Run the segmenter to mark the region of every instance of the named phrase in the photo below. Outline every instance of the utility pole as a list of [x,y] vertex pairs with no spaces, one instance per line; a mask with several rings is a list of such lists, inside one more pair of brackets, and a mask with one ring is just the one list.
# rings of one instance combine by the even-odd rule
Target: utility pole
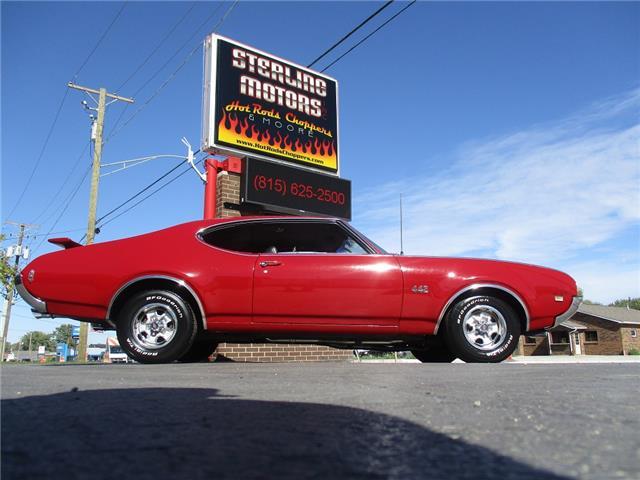
[[[103,142],[103,130],[106,106],[116,101],[123,101],[129,103],[134,103],[133,99],[120,96],[113,94],[107,92],[106,88],[94,89],[77,85],[70,82],[66,85],[71,88],[85,92],[95,101],[91,94],[98,94],[97,108],[91,110],[97,111],[97,116],[92,125],[92,139],[94,143],[94,150],[89,205],[88,222],[86,238],[86,245],[92,244],[94,240],[96,229],[96,214]],[[87,360],[88,323],[81,321],[77,355],[78,360],[83,361]],[[113,99],[107,104],[107,98]],[[86,106],[86,102],[82,104]]]
[[[5,307],[3,325],[3,333],[0,348],[0,362],[4,362],[5,347],[9,326],[15,286],[15,281],[12,281],[9,286],[7,293],[7,298],[5,303]],[[19,262],[22,255],[22,248],[25,229],[28,225],[26,224],[19,224],[19,233],[16,252],[15,250],[15,262],[14,267],[17,273],[19,265]]]

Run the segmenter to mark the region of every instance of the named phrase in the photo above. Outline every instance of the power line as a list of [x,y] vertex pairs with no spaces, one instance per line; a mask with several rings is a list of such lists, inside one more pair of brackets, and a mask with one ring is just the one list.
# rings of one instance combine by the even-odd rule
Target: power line
[[[120,127],[116,129],[119,122],[119,119],[109,135],[105,140],[106,143],[124,128],[161,93],[164,88],[174,79],[177,74],[188,62],[200,47],[199,45],[198,47],[191,51],[184,60],[178,67],[150,97],[143,103],[141,105]],[[123,112],[127,110],[123,110]]]
[[[125,214],[149,198],[190,171],[191,167],[187,165],[187,168],[173,178],[161,185],[156,189],[117,215],[113,217],[107,221],[101,224],[100,227],[103,227],[108,224]],[[200,161],[195,164],[200,165],[204,160],[200,160]]]
[[[223,4],[222,1],[207,18],[194,30],[192,35],[170,56],[168,60],[164,62],[162,66],[158,69],[134,92],[133,96],[135,97],[152,81],[161,73],[164,69],[191,41],[197,34],[218,12],[222,8]],[[129,105],[127,105],[122,110],[105,141],[105,143],[129,123],[133,117],[139,113],[140,109],[131,117],[127,121],[123,127],[119,129],[117,128],[121,121],[127,111]],[[181,69],[201,45],[198,45],[198,47],[188,54],[185,61],[178,68],[170,78]],[[235,2],[234,4],[231,8],[235,7]],[[149,100],[144,103],[149,103]],[[156,93],[152,96],[155,97]]]
[[123,2],[121,7],[106,29],[100,37],[88,55],[78,69],[72,78],[75,80],[98,48],[109,32],[122,13],[127,4],[128,0]]
[[331,63],[321,70],[321,72],[324,72],[331,67],[356,48],[393,20],[414,4],[418,0],[414,0],[374,30],[353,46]]
[[121,91],[124,86],[140,71],[160,48],[164,43],[182,23],[187,17],[195,7],[197,2],[192,2],[191,5],[184,14],[165,34],[162,39],[158,42],[156,46],[131,74],[127,77],[125,81],[120,84],[115,91]]
[[148,190],[168,176],[180,167],[185,163],[181,162],[163,174],[151,183],[126,200],[110,210],[110,211],[100,217],[97,221],[99,223],[107,217],[111,215],[124,206]]
[[[11,217],[21,202],[32,181],[35,174],[41,162],[55,127],[57,123],[68,94],[68,89],[65,87],[65,92],[57,109],[52,123],[49,129],[43,145],[32,170],[24,187],[16,202],[7,217]],[[122,6],[106,29],[100,37],[90,52],[75,73],[73,79],[77,78],[104,39],[120,16],[125,7],[127,2],[125,1]]]
[[55,235],[60,234],[77,232],[86,230],[86,226],[81,228],[71,229],[67,230],[51,232],[40,234],[36,234],[26,235],[25,238],[45,237],[49,235]]
[[[182,63],[143,105],[117,130],[111,132],[105,143],[122,129],[168,85],[194,54],[203,45],[199,44],[195,49],[190,52]],[[117,209],[121,208],[148,189],[174,171],[179,165],[145,188],[111,211],[107,215],[103,215],[99,220],[103,220],[108,215],[114,213]],[[66,203],[62,211],[45,237],[48,236],[69,206],[90,170],[90,167],[85,173],[82,180],[78,185],[73,193]],[[222,17],[214,27],[214,31],[220,27],[239,2],[239,0],[235,0]],[[203,22],[196,32],[204,26],[215,14],[220,9],[218,8],[214,13]],[[45,239],[38,244],[34,251],[40,248]],[[171,183],[171,181],[163,185],[158,190]],[[145,201],[150,195],[143,199]],[[186,169],[180,176],[187,171]],[[192,35],[187,42],[191,40]],[[178,51],[182,49],[182,46]]]
[[53,121],[49,129],[39,154],[33,168],[23,189],[13,207],[6,218],[10,218],[20,204],[26,192],[27,191],[44,155],[53,132],[56,125],[65,102],[68,95],[68,89],[65,87],[65,92],[55,113]]
[[[196,52],[203,46],[200,42],[194,49],[189,52],[183,61],[171,74],[165,81],[136,111],[132,116],[127,119],[121,127],[117,130],[114,128],[105,142],[107,142],[134,119],[140,112],[146,108],[151,101],[155,99],[176,76],[181,69],[185,66]],[[231,6],[227,10],[222,17],[214,27],[213,30],[216,31],[224,22],[228,16],[239,2],[239,0],[235,0]]]
[[306,66],[310,68],[315,64],[347,39],[353,34],[357,31],[394,2],[394,0],[389,0],[382,6],[359,24],[355,27],[348,33],[335,43],[328,49]]
[[[225,3],[221,2],[207,18],[195,29],[190,37],[184,42],[180,46],[169,59],[146,80],[137,90],[134,95],[136,95],[142,91],[150,82],[154,80],[161,71],[185,48],[198,33],[209,21],[215,17]],[[233,8],[236,2],[230,7]]]
[[[326,67],[322,70],[323,72],[356,48],[397,17],[417,1],[414,0],[382,24]],[[103,227],[129,211],[186,173],[187,169],[174,178],[158,187],[158,188],[132,205],[122,212],[107,221],[100,224],[99,227]],[[110,211],[99,219],[98,222],[105,219],[108,216],[112,214],[159,182],[178,168],[180,164],[164,174],[155,181]],[[383,7],[366,19],[357,27],[335,44],[329,51],[331,50],[377,14],[392,2],[387,2]],[[325,55],[327,52],[311,63],[314,63]],[[197,49],[188,54],[192,55]]]
[[92,166],[89,165],[73,192],[68,196],[64,207],[52,225],[49,230],[43,237],[44,237],[40,242],[34,249],[34,253],[40,248],[46,239],[51,233],[62,217],[66,211],[77,194],[88,175],[91,170]]
[[[51,206],[55,203],[55,199],[59,197],[64,188],[72,177],[84,156],[84,155],[91,144],[90,140],[84,145],[83,149],[62,184],[57,191],[52,197],[45,207],[43,211],[35,218],[33,222],[37,222],[40,218],[44,216]],[[63,203],[60,203],[59,208],[61,207]],[[52,214],[58,209],[56,209],[52,213]]]

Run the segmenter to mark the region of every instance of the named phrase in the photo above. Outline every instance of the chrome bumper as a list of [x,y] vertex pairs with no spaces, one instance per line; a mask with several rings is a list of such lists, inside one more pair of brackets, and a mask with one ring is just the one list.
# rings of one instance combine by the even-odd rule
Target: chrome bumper
[[583,297],[575,296],[568,310],[559,316],[555,317],[555,322],[551,327],[547,327],[546,330],[553,328],[561,324],[573,316],[578,309],[583,300]]
[[46,303],[42,300],[30,294],[24,286],[22,282],[20,274],[15,276],[15,286],[17,291],[24,301],[32,307],[32,311],[36,314],[47,314],[47,310]]

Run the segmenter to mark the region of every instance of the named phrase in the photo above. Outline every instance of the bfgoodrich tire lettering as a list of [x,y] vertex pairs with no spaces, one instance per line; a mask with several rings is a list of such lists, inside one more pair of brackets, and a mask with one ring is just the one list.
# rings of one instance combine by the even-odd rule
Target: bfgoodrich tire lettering
[[459,358],[467,362],[497,363],[509,357],[515,349],[521,332],[520,320],[512,307],[502,300],[489,296],[477,296],[462,299],[451,309],[446,319],[446,325],[445,340],[450,350]]
[[197,330],[196,318],[190,306],[177,294],[169,291],[156,290],[138,293],[128,300],[117,319],[117,335],[121,346],[131,358],[141,363],[167,363],[177,360],[187,352],[193,343]]

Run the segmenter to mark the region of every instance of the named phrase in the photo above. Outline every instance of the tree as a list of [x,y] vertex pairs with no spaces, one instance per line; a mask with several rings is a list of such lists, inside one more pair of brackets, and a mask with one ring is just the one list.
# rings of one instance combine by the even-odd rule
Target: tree
[[640,310],[640,296],[635,298],[619,299],[608,305],[610,306],[627,308],[627,306],[632,309]]
[[44,345],[47,351],[56,351],[56,343],[53,337],[53,334],[39,331],[31,331],[23,335],[21,339],[22,349],[27,350],[29,347],[30,340],[31,342],[32,350],[37,350],[38,346]]
[[72,334],[72,330],[73,326],[70,324],[62,324],[56,328],[53,334],[54,340],[55,338],[56,343],[60,343],[73,344]]
[[[10,263],[10,258],[7,258],[4,250],[0,250],[0,277],[1,283],[0,290],[0,294],[3,298],[7,299],[8,289],[13,283],[16,272],[15,268]],[[0,233],[0,242],[4,240],[5,236]]]
[[584,299],[583,302],[586,305],[602,305],[601,303],[592,301],[588,299]]

